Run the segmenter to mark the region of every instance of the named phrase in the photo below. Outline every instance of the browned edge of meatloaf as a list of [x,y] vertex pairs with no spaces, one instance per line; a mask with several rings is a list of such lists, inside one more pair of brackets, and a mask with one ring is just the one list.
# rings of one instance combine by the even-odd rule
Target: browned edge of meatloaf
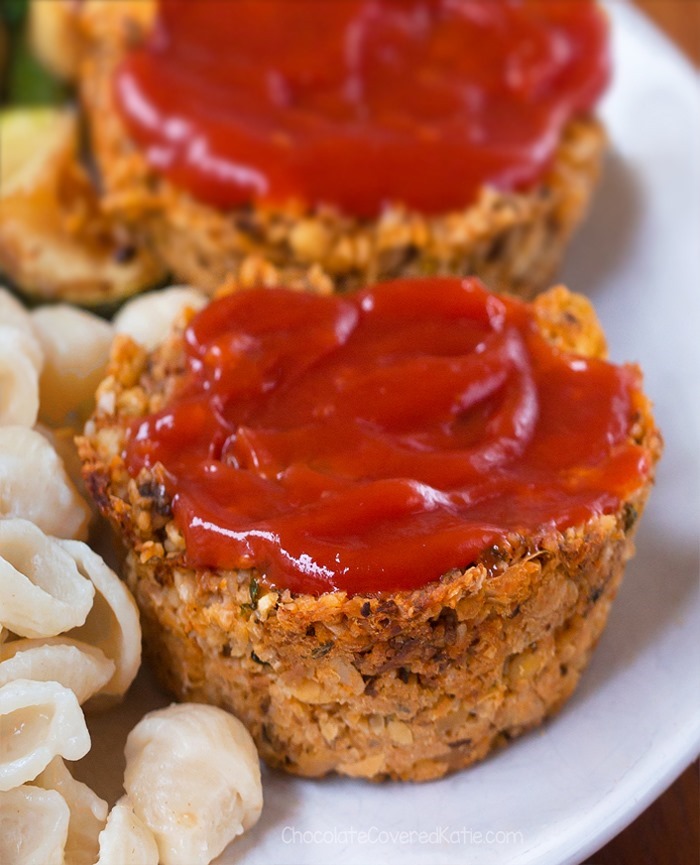
[[[466,766],[556,711],[572,692],[604,626],[625,565],[633,551],[632,538],[654,478],[638,489],[616,512],[562,532],[547,530],[530,537],[512,536],[465,571],[453,571],[415,591],[348,596],[342,591],[316,597],[273,588],[255,571],[194,570],[186,565],[183,539],[173,520],[159,467],[131,479],[121,457],[126,423],[163,406],[182,369],[181,343],[177,333],[150,357],[127,338],[117,338],[108,375],[98,390],[96,412],[79,443],[86,482],[100,508],[121,535],[128,550],[126,577],[141,609],[147,651],[165,685],[181,699],[202,700],[227,707],[245,722],[266,762],[297,774],[316,777],[332,771],[356,777],[424,780]],[[557,346],[589,356],[604,356],[606,344],[588,301],[560,287],[541,295],[533,304],[542,332]],[[662,448],[647,398],[638,393],[631,437],[645,448],[654,466]]]
[[93,7],[88,18],[89,47],[81,73],[81,92],[90,127],[93,147],[106,190],[105,206],[137,229],[147,243],[152,245],[176,279],[212,291],[229,275],[238,276],[250,257],[262,258],[278,267],[285,282],[301,280],[313,264],[327,274],[326,283],[342,290],[394,277],[444,274],[479,275],[491,288],[530,297],[551,283],[572,233],[585,214],[599,175],[606,139],[600,123],[590,116],[568,123],[551,166],[539,184],[520,192],[502,192],[485,187],[475,202],[461,209],[430,217],[397,204],[386,208],[376,219],[357,219],[325,205],[314,208],[252,205],[223,211],[199,202],[155,173],[129,138],[113,102],[112,75],[128,44],[138,39],[148,17],[131,2]]

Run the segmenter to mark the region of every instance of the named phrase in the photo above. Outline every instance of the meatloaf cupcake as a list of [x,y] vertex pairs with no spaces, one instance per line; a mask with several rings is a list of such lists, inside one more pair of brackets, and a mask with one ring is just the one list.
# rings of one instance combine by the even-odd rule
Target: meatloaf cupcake
[[87,3],[83,17],[88,47],[80,78],[97,160],[107,193],[107,205],[143,233],[178,279],[212,290],[229,274],[243,275],[260,258],[277,266],[285,280],[296,280],[315,264],[327,277],[310,286],[351,288],[399,275],[478,274],[493,287],[528,296],[549,284],[573,230],[585,212],[599,173],[605,135],[592,113],[609,77],[606,18],[593,0],[529,0],[520,4],[504,0],[265,0],[243,0],[224,6],[217,0],[125,0],[119,3]]
[[109,375],[98,390],[97,409],[79,443],[86,481],[98,505],[120,533],[128,550],[126,576],[141,609],[147,649],[166,686],[180,698],[210,702],[229,708],[246,723],[266,761],[295,774],[424,780],[466,766],[549,716],[570,696],[600,635],[633,547],[632,538],[652,483],[661,443],[636,367],[606,362],[604,337],[588,302],[560,287],[541,294],[533,304],[488,293],[477,279],[427,278],[386,282],[357,293],[327,297],[275,288],[234,292],[215,300],[150,355],[125,338],[116,339]]

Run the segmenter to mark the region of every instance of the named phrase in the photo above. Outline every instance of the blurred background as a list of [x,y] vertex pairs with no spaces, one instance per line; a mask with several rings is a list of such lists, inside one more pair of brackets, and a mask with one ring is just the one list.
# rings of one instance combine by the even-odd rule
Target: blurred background
[[700,65],[700,0],[634,0],[635,4],[653,19],[677,44],[696,65]]

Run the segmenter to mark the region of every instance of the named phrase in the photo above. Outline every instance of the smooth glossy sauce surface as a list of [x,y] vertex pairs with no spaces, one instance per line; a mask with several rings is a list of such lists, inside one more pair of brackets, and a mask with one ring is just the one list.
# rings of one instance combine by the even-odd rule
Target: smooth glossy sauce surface
[[145,44],[128,55],[114,78],[116,99],[128,129],[155,168],[200,199],[223,208],[249,202],[331,204],[358,216],[375,216],[385,203],[398,201],[427,213],[465,207],[484,184],[510,191],[538,181],[550,163],[566,122],[591,110],[609,79],[607,22],[601,9],[589,0],[269,0],[161,0],[156,26]]
[[343,589],[351,593],[416,588],[473,562],[512,531],[535,535],[548,527],[564,528],[618,508],[622,499],[641,484],[649,469],[643,450],[629,441],[634,395],[640,386],[636,368],[561,353],[541,337],[527,304],[490,295],[476,279],[397,280],[345,297],[321,297],[279,289],[241,292],[216,301],[199,313],[186,331],[187,370],[177,395],[164,410],[135,424],[125,456],[131,474],[159,462],[165,467],[176,521],[186,537],[188,560],[197,567],[256,568],[272,583],[301,593]]

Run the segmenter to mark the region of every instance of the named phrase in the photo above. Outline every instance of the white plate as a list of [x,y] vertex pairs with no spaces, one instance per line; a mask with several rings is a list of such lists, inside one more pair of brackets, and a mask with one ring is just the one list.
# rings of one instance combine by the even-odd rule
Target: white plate
[[[620,1],[611,7],[617,75],[602,110],[613,144],[603,183],[588,223],[574,243],[563,278],[572,288],[591,295],[608,332],[612,359],[639,361],[667,444],[656,487],[640,528],[637,555],[630,566],[603,638],[575,696],[556,719],[476,767],[443,780],[425,784],[372,784],[349,780],[302,781],[266,771],[264,813],[260,823],[222,856],[220,862],[241,865],[295,865],[371,863],[438,863],[567,865],[581,862],[634,819],[694,758],[700,746],[700,695],[698,567],[698,481],[700,477],[700,342],[697,337],[700,306],[700,171],[700,124],[697,77],[672,46],[633,9]],[[92,721],[94,751],[79,768],[80,776],[113,801],[120,792],[123,738],[143,712],[165,702],[144,671],[128,701],[117,712]]]

